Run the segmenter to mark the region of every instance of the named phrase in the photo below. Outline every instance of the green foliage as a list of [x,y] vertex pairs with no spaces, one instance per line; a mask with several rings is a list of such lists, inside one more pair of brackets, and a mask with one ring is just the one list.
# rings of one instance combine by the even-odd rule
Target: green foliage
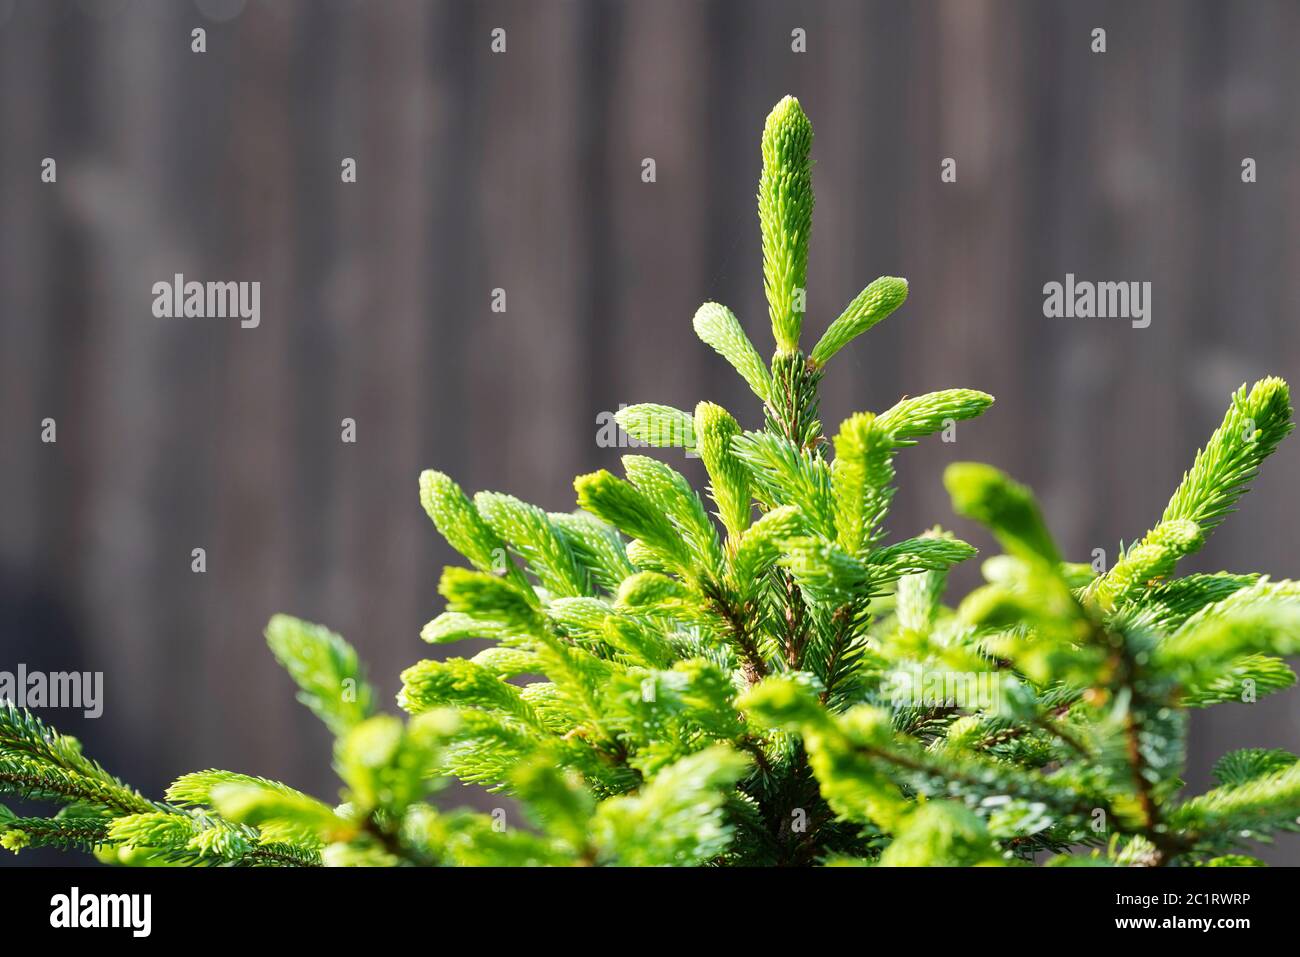
[[732,311],[723,305],[710,302],[701,306],[694,316],[693,324],[698,337],[728,361],[761,400],[767,401],[771,392],[771,375]]
[[732,449],[732,440],[742,431],[737,422],[726,410],[711,403],[702,402],[697,406],[695,419],[696,431],[699,436],[699,451],[711,479],[710,491],[719,509],[719,516],[730,535],[739,537],[749,525],[751,510],[750,478],[748,470]]
[[867,287],[849,304],[841,315],[831,324],[815,346],[809,360],[817,366],[825,365],[830,358],[851,341],[887,317],[905,301],[908,291],[907,280],[894,277],[883,277],[876,280]]
[[960,463],[949,467],[945,472],[944,481],[952,500],[954,511],[988,527],[1008,554],[1027,560],[1044,562],[1053,566],[1059,564],[1060,557],[1031,492],[995,468],[975,463]]
[[650,403],[645,403],[622,408],[615,415],[616,421],[630,436],[655,447],[678,447],[693,450],[696,444],[693,418],[685,413],[672,407]]
[[[775,107],[763,132],[759,201],[764,277],[776,352],[767,365],[727,307],[707,302],[694,316],[696,334],[733,366],[762,403],[760,424],[704,401],[691,413],[648,402],[620,410],[618,424],[647,445],[699,455],[708,473],[707,500],[664,460],[625,455],[622,479],[603,469],[575,480],[578,512],[549,512],[506,495],[482,492],[470,498],[443,472],[422,473],[419,498],[438,530],[471,566],[446,568],[438,585],[447,607],[420,632],[433,645],[485,638],[493,644],[471,656],[419,661],[405,670],[397,702],[406,718],[377,712],[354,649],[326,628],[278,615],[266,630],[269,647],[299,687],[299,698],[334,732],[337,805],[254,775],[211,769],[180,777],[159,801],[147,799],[82,755],[79,744],[10,705],[0,710],[0,793],[58,805],[51,817],[25,817],[0,806],[0,848],[80,848],[121,864],[248,865],[1022,865],[1033,864],[1252,866],[1242,846],[1295,828],[1300,812],[1300,765],[1289,752],[1246,748],[1223,757],[1209,793],[1188,796],[1182,779],[1189,709],[1252,701],[1295,683],[1284,657],[1300,652],[1300,584],[1229,572],[1174,577],[1179,559],[1202,547],[1292,424],[1287,387],[1275,378],[1241,389],[1154,527],[1102,573],[1064,560],[1031,490],[986,464],[953,464],[944,477],[956,514],[984,525],[1005,551],[983,562],[984,584],[951,606],[944,599],[949,569],[976,551],[940,527],[888,540],[896,458],[921,439],[985,412],[993,398],[970,388],[937,391],[848,417],[827,442],[819,416],[819,387],[827,360],[903,303],[907,282],[887,277],[870,284],[829,327],[807,358],[800,350],[811,211],[811,125],[795,99]],[[488,789],[497,805],[490,813],[439,808],[435,794],[450,778]]]
[[599,849],[598,858],[627,865],[644,866],[703,864],[721,856],[731,843],[734,827],[722,809],[732,788],[748,767],[749,760],[724,745],[717,745],[686,756],[660,770],[651,781],[634,794],[613,797],[599,804],[589,825],[594,844]]
[[309,624],[285,615],[276,615],[268,624],[266,638],[272,653],[300,687],[299,700],[309,708],[337,735],[344,733],[369,715],[372,709],[372,691],[363,678],[356,653],[341,637],[320,626]]
[[787,96],[778,103],[768,116],[762,136],[762,167],[758,195],[758,209],[761,229],[765,288],[774,338],[779,352],[789,354],[797,352],[804,311],[801,301],[806,292],[806,277],[813,204],[811,169],[812,126],[797,99]]

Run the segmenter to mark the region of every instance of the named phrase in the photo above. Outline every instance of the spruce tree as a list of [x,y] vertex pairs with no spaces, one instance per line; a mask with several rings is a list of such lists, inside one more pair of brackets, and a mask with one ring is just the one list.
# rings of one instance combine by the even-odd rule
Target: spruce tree
[[[620,477],[603,470],[576,479],[577,512],[550,512],[497,492],[468,495],[444,472],[420,475],[420,500],[434,525],[470,566],[446,568],[439,586],[447,608],[421,632],[434,645],[489,638],[493,646],[472,656],[420,661],[402,673],[401,718],[380,712],[353,648],[325,628],[281,615],[266,629],[270,649],[301,689],[299,697],[333,732],[342,803],[330,804],[260,776],[208,769],[179,778],[159,801],[143,796],[82,754],[78,743],[10,704],[0,711],[0,793],[62,805],[51,817],[23,817],[0,807],[0,846],[92,848],[105,860],[137,864],[880,865],[1070,864],[1215,865],[1252,863],[1242,849],[1297,825],[1300,769],[1291,753],[1253,748],[1226,754],[1215,768],[1217,788],[1189,797],[1182,782],[1189,711],[1288,689],[1296,679],[1282,657],[1300,651],[1300,583],[1231,573],[1176,575],[1179,560],[1201,548],[1292,425],[1287,384],[1271,377],[1239,390],[1154,527],[1103,571],[1062,559],[1030,490],[989,465],[953,464],[943,476],[956,513],[988,527],[1004,552],[983,562],[984,584],[952,606],[943,601],[948,570],[976,550],[939,527],[890,542],[885,533],[897,454],[954,421],[983,414],[993,398],[968,388],[904,398],[885,412],[852,414],[827,438],[819,419],[818,384],[835,355],[905,302],[907,282],[886,276],[865,287],[806,354],[801,344],[811,212],[811,123],[789,96],[766,119],[758,197],[764,280],[776,353],[766,364],[729,308],[706,302],[693,317],[696,334],[734,367],[762,404],[762,426],[748,429],[727,410],[706,401],[690,412],[648,403],[621,411],[621,428],[649,445],[699,455],[709,476],[706,498],[663,459],[628,454]],[[510,796],[502,813],[442,809],[434,799],[440,784],[454,777]]]

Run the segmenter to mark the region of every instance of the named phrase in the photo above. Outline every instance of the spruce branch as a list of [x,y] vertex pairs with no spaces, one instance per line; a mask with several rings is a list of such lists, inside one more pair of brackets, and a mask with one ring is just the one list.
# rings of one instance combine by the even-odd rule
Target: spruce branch
[[812,126],[796,98],[787,96],[778,103],[767,117],[762,137],[762,171],[758,193],[758,203],[762,242],[765,287],[774,337],[779,354],[797,353],[805,306],[807,261],[813,206],[811,167]]
[[696,440],[693,417],[684,412],[668,406],[651,403],[641,403],[623,408],[614,414],[616,422],[632,437],[655,447],[679,447],[692,452],[695,448]]
[[1249,392],[1244,384],[1233,396],[1224,420],[1198,454],[1168,504],[1160,522],[1088,590],[1091,597],[1108,609],[1165,578],[1180,558],[1197,551],[1247,490],[1260,465],[1294,427],[1287,384],[1280,379],[1270,377],[1256,382]]
[[741,428],[734,418],[724,409],[711,403],[703,402],[696,407],[695,426],[700,439],[699,450],[711,480],[710,491],[719,508],[719,515],[730,536],[738,538],[749,525],[751,513],[750,479],[748,470],[732,449],[732,440],[741,433]]
[[832,486],[834,498],[834,521],[840,545],[852,555],[871,547],[879,537],[879,529],[893,496],[892,482],[894,478],[893,458],[895,447],[893,435],[879,424],[871,413],[859,413],[844,421],[834,439],[835,459],[832,468]]
[[919,437],[941,431],[952,421],[967,420],[983,414],[994,402],[993,397],[980,391],[969,389],[948,389],[903,399],[877,417],[878,424],[893,436],[896,443],[907,444]]
[[821,424],[818,418],[820,401],[819,392],[822,371],[806,362],[798,352],[788,353],[777,352],[772,361],[772,385],[765,413],[767,428],[800,448],[810,450],[816,447],[822,440]]
[[894,277],[881,277],[862,290],[825,332],[810,354],[809,362],[816,367],[824,366],[836,353],[851,341],[886,318],[906,301],[908,290],[907,280]]
[[0,814],[0,848],[16,853],[26,848],[47,847],[68,850],[95,851],[106,843],[109,821],[103,818],[83,817],[54,818],[28,817]]
[[112,809],[121,813],[152,809],[152,805],[133,789],[82,754],[80,743],[48,726],[29,712],[6,700],[0,702],[0,795],[9,794],[21,797],[53,800],[65,803],[84,802]]
[[699,338],[730,363],[762,401],[767,402],[771,394],[772,385],[770,373],[733,312],[721,304],[709,302],[702,305],[697,311],[693,320],[693,326]]
[[272,653],[300,687],[299,700],[311,710],[337,735],[345,731],[371,714],[373,694],[363,675],[355,650],[340,637],[323,627],[278,614],[269,623],[266,630],[266,639]]
[[944,475],[944,483],[952,499],[954,512],[987,526],[1007,552],[1025,560],[1042,561],[1054,567],[1060,563],[1060,555],[1047,529],[1037,504],[1029,490],[995,468],[973,463],[956,463],[948,467]]
[[1288,385],[1280,378],[1270,377],[1258,381],[1248,390],[1245,384],[1234,394],[1223,422],[1199,453],[1162,515],[1162,522],[1184,519],[1195,522],[1207,534],[1223,520],[1246,490],[1262,462],[1294,428]]

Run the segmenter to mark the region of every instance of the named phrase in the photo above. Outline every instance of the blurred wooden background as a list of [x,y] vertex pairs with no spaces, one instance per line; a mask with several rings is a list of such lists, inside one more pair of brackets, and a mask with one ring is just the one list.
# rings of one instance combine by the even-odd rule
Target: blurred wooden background
[[[823,406],[827,421],[938,387],[970,385],[998,397],[986,418],[904,454],[892,530],[900,537],[951,519],[939,478],[944,462],[972,457],[1001,465],[1037,488],[1062,543],[1076,559],[1143,533],[1240,383],[1273,372],[1300,383],[1300,6],[1294,3],[836,2],[356,2],[103,0],[95,3],[0,1],[0,668],[104,670],[106,710],[97,722],[54,715],[108,765],[154,793],[181,772],[214,765],[268,775],[329,796],[328,741],[265,651],[260,629],[279,610],[328,623],[357,644],[387,698],[402,667],[427,654],[418,627],[438,611],[437,574],[452,558],[417,505],[417,472],[440,466],[468,487],[506,490],[553,509],[573,507],[572,475],[616,462],[619,451],[596,446],[597,414],[636,401],[721,401],[751,426],[759,415],[744,385],[691,334],[690,315],[708,297],[728,303],[768,351],[754,199],[763,116],[783,93],[798,94],[815,124],[816,197],[808,322],[813,336],[875,275],[907,275],[913,293],[902,311],[834,361]],[[1270,463],[1238,515],[1212,538],[1196,567],[1300,576],[1299,439]],[[1300,747],[1300,691],[1206,715],[1194,727],[1193,783],[1227,747]],[[1082,279],[1151,281],[1153,324],[1043,318],[1041,286],[1070,272]],[[178,272],[197,280],[260,280],[263,322],[153,319],[151,285]],[[357,158],[359,183],[340,183],[341,158]],[[39,442],[42,418],[57,419],[58,444]],[[40,183],[40,161],[58,160],[58,184]],[[1107,53],[1089,52],[1093,27],[1107,29]],[[207,53],[190,52],[190,30],[207,29]],[[207,549],[207,574],[190,572],[193,547]],[[357,420],[357,444],[339,441],[343,417]],[[1242,158],[1258,161],[1258,183],[1241,183]],[[957,159],[957,183],[939,181],[944,157]],[[807,54],[790,52],[793,28],[807,30]],[[642,158],[656,159],[657,183],[641,182]],[[507,53],[490,52],[494,27],[506,29]],[[489,310],[495,287],[507,290],[507,313]]]

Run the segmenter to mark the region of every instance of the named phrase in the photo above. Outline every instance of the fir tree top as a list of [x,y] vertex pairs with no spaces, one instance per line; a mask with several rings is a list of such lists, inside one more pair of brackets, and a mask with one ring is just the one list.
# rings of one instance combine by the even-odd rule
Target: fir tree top
[[[886,276],[870,284],[830,324],[806,358],[800,349],[811,216],[811,125],[796,99],[782,99],[764,125],[758,204],[774,357],[766,364],[729,308],[708,302],[693,317],[698,337],[728,360],[762,403],[762,421],[702,402],[692,413],[649,402],[621,410],[620,426],[649,445],[698,453],[710,479],[705,499],[665,460],[628,454],[621,477],[603,470],[576,479],[577,512],[550,512],[503,494],[467,494],[444,472],[421,474],[418,497],[436,528],[471,566],[445,569],[438,588],[447,606],[420,634],[435,646],[477,637],[494,643],[472,657],[422,660],[404,671],[398,703],[406,718],[379,713],[353,648],[325,628],[280,615],[268,625],[267,643],[301,689],[300,698],[333,732],[342,800],[332,805],[260,776],[210,769],[181,777],[159,801],[144,797],[83,755],[77,743],[12,705],[0,710],[0,792],[62,805],[51,817],[23,817],[0,807],[0,845],[85,847],[112,861],[154,864],[777,864],[954,865],[1243,863],[1242,845],[1297,826],[1300,769],[1291,753],[1251,748],[1227,754],[1216,768],[1217,788],[1189,797],[1182,782],[1188,711],[1282,691],[1296,679],[1282,657],[1300,651],[1300,584],[1245,573],[1174,575],[1179,560],[1202,547],[1292,424],[1287,385],[1274,377],[1241,389],[1154,527],[1106,570],[1065,562],[1029,489],[989,465],[955,464],[943,476],[957,513],[989,528],[1005,552],[983,562],[985,584],[952,606],[943,602],[947,570],[976,551],[939,527],[891,541],[886,529],[898,453],[950,423],[982,414],[993,398],[965,387],[902,399],[885,412],[850,415],[827,440],[819,418],[818,387],[830,359],[905,302],[907,281]],[[433,795],[451,777],[510,796],[498,815],[439,808]]]

